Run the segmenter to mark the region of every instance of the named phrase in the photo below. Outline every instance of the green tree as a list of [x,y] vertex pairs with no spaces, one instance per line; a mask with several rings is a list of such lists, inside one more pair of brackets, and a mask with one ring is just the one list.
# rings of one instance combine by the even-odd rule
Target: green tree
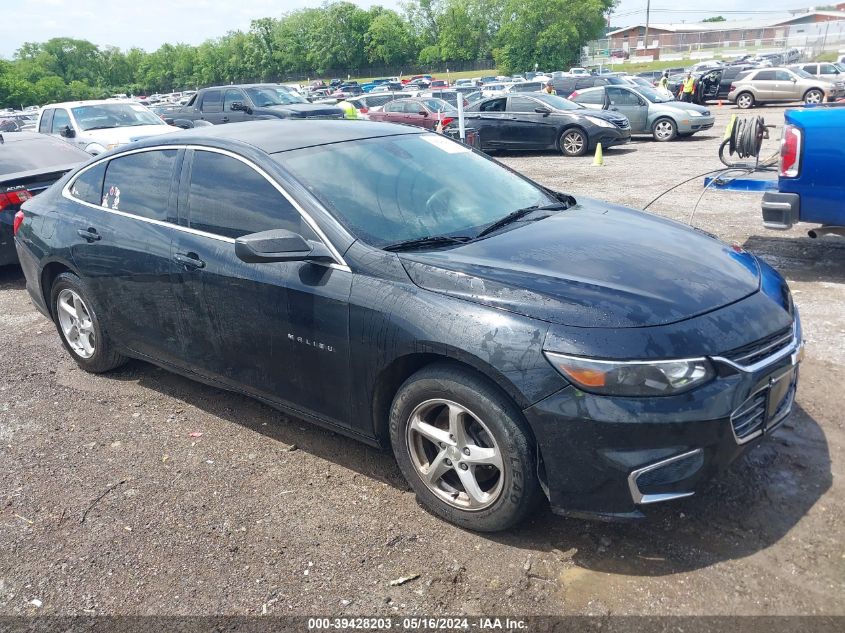
[[605,23],[605,14],[614,5],[614,0],[506,0],[503,11],[502,24],[496,39],[497,46],[494,53],[498,68],[506,74],[531,69],[537,64],[549,69],[562,69],[579,63],[581,48],[584,44],[600,34]]
[[365,46],[369,61],[399,66],[412,60],[415,56],[414,40],[407,23],[399,14],[391,10],[382,10],[373,18],[365,35]]
[[719,16],[715,16],[704,19],[703,22],[709,22],[713,23],[718,22],[725,22],[726,20],[727,19],[720,15]]

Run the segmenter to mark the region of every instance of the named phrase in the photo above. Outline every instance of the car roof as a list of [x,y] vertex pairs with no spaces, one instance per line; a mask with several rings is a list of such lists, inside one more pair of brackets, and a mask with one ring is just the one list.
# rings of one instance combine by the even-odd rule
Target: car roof
[[102,100],[85,100],[65,102],[45,104],[41,109],[42,110],[49,108],[71,108],[80,106],[114,104],[123,104],[141,105],[130,99],[104,99]]
[[227,140],[250,145],[267,153],[283,152],[308,147],[396,135],[419,134],[427,131],[421,128],[417,129],[407,126],[371,121],[323,120],[318,119],[298,121],[279,119],[235,123],[197,128],[142,140],[135,147],[143,146],[193,144],[216,146],[225,145]]

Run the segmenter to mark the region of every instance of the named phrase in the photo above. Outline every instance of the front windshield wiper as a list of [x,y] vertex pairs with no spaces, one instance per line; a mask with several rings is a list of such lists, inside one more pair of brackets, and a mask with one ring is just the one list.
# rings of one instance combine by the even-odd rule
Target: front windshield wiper
[[382,247],[383,250],[390,251],[398,251],[405,250],[450,244],[458,244],[465,243],[473,239],[466,236],[453,236],[441,235],[439,236],[427,236],[405,240],[387,245]]
[[487,226],[477,235],[475,239],[481,238],[494,232],[512,223],[517,221],[535,211],[550,210],[560,210],[568,208],[570,205],[565,202],[560,202],[542,206],[534,205],[516,210]]
[[117,127],[119,126],[113,125],[104,125],[102,126],[96,126],[88,128],[85,128],[84,131],[98,130],[105,129],[112,129]]

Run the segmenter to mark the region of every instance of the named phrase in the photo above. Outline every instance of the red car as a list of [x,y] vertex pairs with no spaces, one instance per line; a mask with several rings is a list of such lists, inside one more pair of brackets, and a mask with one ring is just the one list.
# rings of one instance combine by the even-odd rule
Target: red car
[[429,87],[429,89],[441,89],[449,87],[448,81],[444,80],[431,80]]
[[446,101],[436,98],[401,98],[386,104],[381,112],[371,112],[369,116],[370,120],[407,124],[430,129],[436,128],[439,120],[445,128],[457,115],[457,109]]

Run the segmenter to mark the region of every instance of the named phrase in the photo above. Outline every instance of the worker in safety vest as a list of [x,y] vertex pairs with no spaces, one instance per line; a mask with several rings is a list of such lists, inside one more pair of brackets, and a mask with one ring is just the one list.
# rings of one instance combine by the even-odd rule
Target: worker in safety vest
[[557,94],[557,93],[553,86],[552,82],[548,81],[544,87],[542,91],[548,94],[555,95]]
[[682,95],[682,101],[687,102],[692,102],[695,88],[695,79],[692,77],[691,72],[688,72],[685,79],[683,80],[681,89]]
[[664,90],[668,90],[669,76],[669,72],[664,72],[660,79],[658,83],[658,88]]
[[344,119],[358,119],[359,117],[357,110],[353,104],[345,100],[344,100],[337,103],[336,105],[344,111]]

